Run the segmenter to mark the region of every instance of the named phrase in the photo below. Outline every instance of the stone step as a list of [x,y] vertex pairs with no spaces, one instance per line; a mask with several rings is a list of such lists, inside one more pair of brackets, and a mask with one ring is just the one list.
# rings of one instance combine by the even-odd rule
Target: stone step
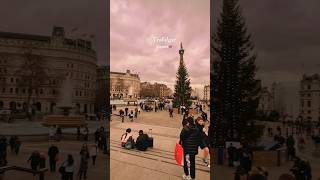
[[[120,141],[118,141],[110,140],[110,149],[111,151],[115,151],[131,155],[152,160],[158,161],[177,166],[177,164],[174,158],[174,152],[167,151],[158,149],[150,148],[146,151],[139,151],[134,149],[130,150],[127,150],[121,147],[120,145]],[[196,158],[196,169],[200,171],[207,172],[209,172],[210,171],[208,167],[204,165],[203,161],[202,160],[198,155]]]

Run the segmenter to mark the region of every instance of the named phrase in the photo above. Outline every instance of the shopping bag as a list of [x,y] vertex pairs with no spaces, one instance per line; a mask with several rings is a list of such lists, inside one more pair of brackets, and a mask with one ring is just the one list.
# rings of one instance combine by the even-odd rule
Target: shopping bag
[[176,143],[175,150],[175,159],[178,165],[183,166],[183,150],[182,146],[178,143]]

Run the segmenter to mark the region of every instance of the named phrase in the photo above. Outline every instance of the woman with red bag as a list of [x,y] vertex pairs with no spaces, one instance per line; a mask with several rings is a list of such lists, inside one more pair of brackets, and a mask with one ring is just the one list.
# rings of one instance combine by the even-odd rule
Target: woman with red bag
[[[198,153],[198,149],[200,145],[202,142],[201,134],[200,130],[196,127],[194,120],[192,117],[188,117],[187,120],[187,125],[184,126],[180,134],[180,141],[184,151],[184,172],[183,179],[188,180],[195,179],[195,157]],[[189,169],[190,167],[190,171],[189,173]]]

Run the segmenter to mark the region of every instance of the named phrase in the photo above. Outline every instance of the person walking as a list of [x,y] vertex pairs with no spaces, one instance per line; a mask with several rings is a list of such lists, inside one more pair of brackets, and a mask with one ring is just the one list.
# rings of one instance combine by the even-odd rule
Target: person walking
[[69,153],[67,159],[62,165],[63,171],[62,175],[62,179],[65,180],[73,180],[74,173],[75,169],[75,164],[73,156],[70,154]]
[[55,172],[56,170],[56,162],[58,161],[58,157],[59,151],[58,147],[53,144],[49,147],[48,152],[49,160],[50,170],[51,172]]
[[92,160],[92,165],[95,166],[96,159],[98,151],[98,146],[96,144],[92,144],[90,149],[90,153]]
[[[187,180],[191,179],[195,179],[195,157],[198,153],[198,149],[201,142],[201,133],[199,129],[196,126],[192,117],[188,117],[187,120],[188,124],[184,126],[180,134],[180,142],[182,145],[184,152],[184,172],[183,179]],[[189,170],[190,167],[190,172]]]
[[84,144],[81,149],[80,154],[81,158],[79,171],[78,176],[79,174],[79,180],[82,180],[82,177],[84,177],[84,179],[88,179],[87,178],[88,162],[90,157],[90,153],[89,155],[87,144]]

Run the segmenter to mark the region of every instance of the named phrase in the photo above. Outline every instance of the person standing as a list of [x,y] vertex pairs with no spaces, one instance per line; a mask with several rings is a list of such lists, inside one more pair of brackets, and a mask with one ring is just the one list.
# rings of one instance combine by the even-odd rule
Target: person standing
[[14,153],[15,151],[16,137],[17,136],[11,136],[9,140],[10,147],[11,151],[11,153]]
[[171,108],[169,108],[169,114],[172,119],[173,117],[173,109]]
[[64,167],[64,172],[62,176],[62,179],[65,180],[73,180],[74,172],[75,168],[75,164],[73,156],[70,154],[69,153],[67,159],[62,165],[63,169]]
[[18,155],[20,149],[21,143],[20,139],[17,137],[16,136],[15,145],[15,154]]
[[138,116],[138,108],[135,108],[135,110],[134,117],[137,118]]
[[89,155],[87,144],[84,144],[82,147],[81,151],[80,152],[81,159],[80,163],[79,174],[79,180],[82,180],[82,176],[85,178],[83,179],[87,179],[88,162],[90,157],[90,153]]
[[58,125],[56,131],[57,141],[60,141],[62,136],[62,131],[61,127],[58,127]]
[[201,135],[201,141],[202,143],[200,144],[201,150],[202,148],[204,153],[203,156],[203,160],[204,164],[208,167],[210,167],[210,162],[208,161],[209,151],[209,147],[210,141],[209,143],[209,138],[205,131],[206,131],[205,126],[204,120],[200,117],[197,118],[195,123],[197,127],[200,131]]
[[49,129],[49,140],[54,140],[55,132],[55,130],[53,126],[52,125]]
[[134,113],[132,109],[129,115],[129,119],[130,117],[131,122],[133,122]]
[[125,116],[128,116],[128,110],[129,110],[127,106],[125,109]]
[[77,140],[80,140],[80,136],[81,132],[80,127],[77,127]]
[[[46,158],[44,153],[40,153],[39,164],[39,168],[42,169],[46,168]],[[41,173],[40,175],[40,179],[43,180],[44,180],[44,173]]]
[[38,151],[34,151],[31,155],[28,160],[28,164],[29,162],[32,170],[37,170],[38,167],[40,163],[40,153]]
[[98,151],[98,148],[96,144],[92,144],[90,149],[90,153],[92,160],[92,165],[95,166],[96,159]]
[[99,139],[99,133],[100,135],[99,129],[98,127],[94,134],[95,139],[95,143],[98,143]]
[[58,147],[53,144],[52,144],[50,148],[49,146],[48,152],[49,160],[50,170],[51,172],[55,172],[56,170],[56,163],[58,159],[59,150]]
[[[188,117],[187,119],[188,123],[186,126],[184,126],[180,134],[180,142],[182,145],[184,152],[184,172],[183,179],[195,179],[195,157],[198,153],[198,149],[201,142],[201,135],[200,131],[196,126],[194,121],[192,117]],[[189,169],[190,167],[190,171],[189,173]]]
[[84,140],[87,141],[88,141],[89,131],[88,127],[85,127],[84,132]]

